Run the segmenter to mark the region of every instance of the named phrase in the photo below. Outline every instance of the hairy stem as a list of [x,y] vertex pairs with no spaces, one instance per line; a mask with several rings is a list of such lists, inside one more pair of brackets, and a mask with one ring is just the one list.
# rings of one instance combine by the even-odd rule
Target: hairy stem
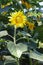
[[14,26],[14,43],[16,46],[16,26]]

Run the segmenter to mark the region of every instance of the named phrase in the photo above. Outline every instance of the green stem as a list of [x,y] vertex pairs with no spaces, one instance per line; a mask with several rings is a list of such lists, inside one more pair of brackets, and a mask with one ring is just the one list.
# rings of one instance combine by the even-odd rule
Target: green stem
[[16,26],[14,26],[14,43],[16,46]]
[[22,37],[18,39],[17,38],[16,42],[22,39],[28,39],[26,37]]
[[30,59],[30,65],[32,65],[32,59],[30,57],[29,61]]
[[34,65],[38,65],[38,61],[36,61],[35,60]]
[[34,6],[35,12],[36,14],[36,6]]
[[9,33],[8,36],[12,38],[14,41],[14,39]]
[[19,58],[17,58],[17,65],[21,65],[19,63]]
[[[16,45],[16,26],[14,26],[14,41],[15,47]],[[17,64],[18,65],[19,65],[19,58],[16,58]],[[17,47],[16,46],[16,51],[17,51]],[[17,53],[16,52],[16,54],[17,54]]]

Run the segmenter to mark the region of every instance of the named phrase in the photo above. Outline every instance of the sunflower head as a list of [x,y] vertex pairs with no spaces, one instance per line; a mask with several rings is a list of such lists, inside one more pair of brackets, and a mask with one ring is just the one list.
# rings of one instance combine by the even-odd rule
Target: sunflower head
[[30,30],[33,30],[35,27],[34,23],[30,22],[27,21],[26,24]]
[[11,25],[15,25],[17,29],[19,27],[23,28],[26,22],[26,17],[23,12],[24,11],[17,11],[19,12],[14,12],[10,14],[11,16],[10,15],[9,20],[11,24]]
[[30,3],[25,0],[21,0],[22,4],[24,4],[26,7],[28,9],[32,7]]

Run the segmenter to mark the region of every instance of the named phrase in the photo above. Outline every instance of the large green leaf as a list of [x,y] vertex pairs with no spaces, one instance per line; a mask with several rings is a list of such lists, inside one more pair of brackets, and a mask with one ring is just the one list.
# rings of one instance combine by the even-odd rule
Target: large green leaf
[[43,61],[43,54],[40,53],[36,51],[30,51],[29,56],[31,57],[29,58],[35,59],[41,61]]
[[25,54],[29,55],[30,58],[40,61],[43,61],[43,54],[35,50],[33,51],[34,50],[30,50],[30,52],[26,52],[22,53]]
[[7,46],[9,51],[10,51],[11,54],[19,58],[20,58],[21,54],[25,51],[27,51],[27,45],[22,43],[16,44],[16,46],[13,42],[9,41],[11,42],[8,42]]
[[37,42],[32,38],[29,38],[29,39],[28,43],[25,43],[29,45],[27,46],[31,49],[36,49],[38,46]]

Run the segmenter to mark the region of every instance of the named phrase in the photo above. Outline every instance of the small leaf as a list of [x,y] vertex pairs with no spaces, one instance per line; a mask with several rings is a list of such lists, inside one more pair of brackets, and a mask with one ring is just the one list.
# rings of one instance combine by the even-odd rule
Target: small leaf
[[40,40],[39,42],[39,47],[37,48],[43,48],[43,44]]
[[22,31],[22,35],[28,36],[30,37],[32,36],[28,33],[24,31]]
[[4,31],[0,31],[0,37],[2,37],[8,35],[7,31],[5,29]]

